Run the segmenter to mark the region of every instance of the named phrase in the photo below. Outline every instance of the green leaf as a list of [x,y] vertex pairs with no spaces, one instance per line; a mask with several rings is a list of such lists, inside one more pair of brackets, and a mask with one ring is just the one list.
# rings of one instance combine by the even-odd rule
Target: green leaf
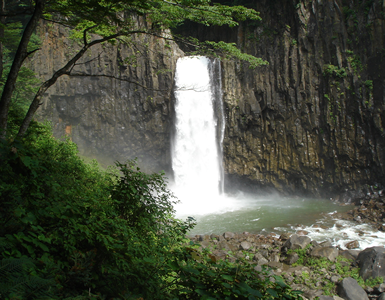
[[278,293],[274,290],[270,288],[267,288],[266,291],[268,293],[272,296],[276,298],[278,298]]
[[229,275],[222,274],[221,277],[226,280],[230,281],[234,281],[233,277]]
[[221,286],[222,284],[225,288],[230,289],[231,287],[228,283],[224,282],[221,282]]

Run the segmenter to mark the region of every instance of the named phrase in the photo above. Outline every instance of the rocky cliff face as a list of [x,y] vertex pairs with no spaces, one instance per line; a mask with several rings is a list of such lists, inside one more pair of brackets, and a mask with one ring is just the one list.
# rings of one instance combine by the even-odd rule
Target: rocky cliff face
[[283,192],[312,194],[324,196],[373,185],[378,187],[385,183],[384,175],[385,75],[385,1],[343,1],[339,0],[289,1],[267,1],[259,1],[255,8],[261,12],[263,20],[260,24],[245,24],[233,32],[232,41],[236,42],[247,52],[266,59],[270,65],[253,70],[237,62],[223,62],[223,85],[226,110],[226,128],[224,145],[225,169],[228,176],[228,183],[247,180],[257,187],[273,187]]
[[[301,193],[324,196],[371,185],[379,187],[385,184],[384,168],[385,76],[385,2],[380,0],[361,1],[333,0],[276,0],[251,1],[255,9],[261,12],[262,22],[242,24],[238,29],[192,27],[183,29],[201,38],[236,42],[244,51],[266,59],[270,65],[251,70],[243,63],[228,61],[222,63],[223,97],[225,105],[226,125],[224,144],[224,165],[228,185],[245,184],[257,188],[266,187],[288,193]],[[170,163],[169,141],[173,118],[172,89],[176,58],[182,54],[175,44],[148,37],[135,37],[138,42],[140,38],[142,55],[137,62],[128,63],[124,61],[138,50],[126,45],[104,46],[93,49],[82,65],[77,66],[83,73],[121,77],[129,81],[120,81],[105,77],[88,77],[64,78],[49,90],[41,111],[41,117],[53,120],[56,136],[67,134],[77,143],[83,155],[97,158],[106,157],[109,162],[137,156],[147,163],[150,169],[169,169]],[[51,28],[44,35],[43,51],[33,59],[37,70],[41,75],[61,65],[70,54],[72,45],[63,29]]]
[[[77,73],[87,74],[92,76],[63,77],[49,89],[39,113],[39,119],[49,119],[53,124],[55,136],[60,137],[67,135],[78,144],[81,156],[97,159],[107,166],[117,160],[123,161],[137,157],[140,165],[146,170],[158,171],[162,169],[167,171],[170,165],[170,135],[173,117],[172,92],[176,59],[183,54],[176,44],[151,36],[134,36],[129,40],[121,41],[114,45],[108,44],[92,47],[75,69]],[[43,77],[51,76],[52,72],[65,64],[79,46],[71,40],[67,29],[54,26],[41,26],[39,30],[42,38],[42,49],[33,58],[32,64],[36,72]],[[137,18],[137,22],[147,26],[143,18]]]

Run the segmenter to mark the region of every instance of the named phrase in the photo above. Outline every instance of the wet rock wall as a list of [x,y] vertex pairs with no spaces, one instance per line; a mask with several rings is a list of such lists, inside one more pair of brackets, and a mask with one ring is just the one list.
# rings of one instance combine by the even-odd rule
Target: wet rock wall
[[[266,59],[270,64],[251,71],[246,64],[235,61],[222,61],[222,81],[226,120],[224,143],[224,168],[226,175],[226,186],[240,186],[257,190],[264,188],[290,194],[303,194],[328,197],[349,190],[382,188],[385,184],[384,163],[384,143],[385,29],[384,24],[385,2],[381,0],[360,1],[334,0],[274,0],[246,2],[261,13],[262,21],[245,23],[236,29],[187,26],[181,30],[201,38],[236,42],[244,51]],[[78,144],[81,154],[109,163],[116,160],[138,157],[148,170],[170,169],[170,138],[173,120],[172,89],[176,59],[183,54],[175,44],[152,37],[133,37],[133,43],[95,47],[76,68],[81,72],[100,76],[63,78],[47,92],[39,117],[52,120],[56,137],[67,135]],[[67,37],[68,33],[64,28],[41,27],[42,50],[33,57],[34,69],[44,77],[63,64],[76,47]],[[137,61],[133,57],[139,51],[141,55]],[[115,80],[107,76],[119,77],[126,80]]]
[[[38,116],[40,120],[47,119],[52,122],[55,137],[67,136],[77,143],[81,155],[88,158],[95,158],[104,165],[109,165],[118,160],[122,162],[128,159],[138,158],[139,164],[145,170],[157,171],[161,170],[170,171],[170,138],[173,110],[172,91],[176,61],[183,54],[176,44],[151,36],[135,36],[128,39],[117,41],[115,45],[105,44],[92,47],[75,67],[74,72],[78,74],[86,74],[90,76],[61,77],[56,84],[48,90]],[[61,67],[72,57],[79,46],[69,37],[70,33],[66,28],[42,24],[39,29],[42,42],[42,48],[30,62],[36,72],[45,79]],[[148,25],[144,19],[137,17],[136,22],[145,26]]]
[[226,110],[226,128],[224,144],[224,162],[228,185],[238,185],[247,182],[249,187],[277,189],[282,192],[320,196],[330,196],[350,190],[359,189],[369,190],[379,188],[385,183],[384,170],[384,140],[385,32],[384,21],[385,1],[342,1],[309,0],[303,1],[258,1],[254,8],[262,13],[263,22],[251,24],[242,24],[229,39],[237,43],[247,52],[263,58],[270,64],[251,71],[246,64],[228,61],[223,63],[223,85]]

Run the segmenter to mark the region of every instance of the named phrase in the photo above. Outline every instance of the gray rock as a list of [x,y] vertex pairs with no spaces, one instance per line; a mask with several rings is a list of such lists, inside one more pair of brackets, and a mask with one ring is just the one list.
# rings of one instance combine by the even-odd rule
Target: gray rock
[[259,266],[260,265],[264,265],[268,264],[268,260],[259,253],[256,253],[254,257],[253,256],[253,260],[257,262]]
[[208,235],[199,235],[198,240],[201,241],[209,241],[210,240],[210,236]]
[[219,240],[219,236],[215,234],[211,234],[210,236],[211,240]]
[[268,266],[275,269],[282,269],[283,265],[282,263],[273,261],[271,262],[270,263],[269,261]]
[[224,238],[228,240],[229,239],[231,239],[235,237],[235,234],[232,232],[225,232],[223,235]]
[[348,249],[352,249],[359,248],[359,242],[356,240],[349,242],[345,244],[345,247]]
[[273,253],[270,257],[270,262],[279,262],[280,260],[280,255],[277,253]]
[[357,281],[350,277],[348,277],[343,279],[337,287],[337,293],[338,295],[346,300],[369,300],[368,296],[362,288],[357,282]]
[[374,278],[379,276],[385,278],[385,247],[372,247],[366,249],[359,254],[357,258],[357,262],[360,269],[360,276],[365,280],[369,278]]
[[318,247],[320,248],[315,248],[311,253],[310,255],[314,257],[324,257],[330,260],[331,261],[335,261],[338,255],[339,254],[338,249],[334,248],[324,247]]
[[357,250],[352,250],[348,249],[350,250],[345,250],[340,253],[340,255],[348,259],[356,260],[358,256],[361,251]]
[[204,241],[200,242],[201,247],[204,248],[209,248],[211,245],[209,241],[207,240],[202,240]]
[[269,251],[264,249],[260,250],[259,249],[259,253],[266,258],[270,257],[269,256]]
[[299,236],[295,234],[294,234],[285,242],[284,247],[287,247],[285,248],[295,250],[298,249],[304,249],[311,241],[311,239],[307,236]]
[[283,233],[282,235],[281,233],[280,239],[283,241],[285,241],[289,239],[290,237],[290,233]]
[[321,247],[332,247],[332,243],[329,241],[325,241],[321,243],[318,245]]
[[289,265],[293,264],[298,260],[299,256],[298,254],[294,252],[295,253],[291,253],[287,255],[287,257],[284,262]]
[[222,241],[218,243],[218,249],[222,250],[231,251],[230,245],[225,241]]
[[250,242],[244,241],[242,243],[241,241],[240,248],[242,250],[247,250],[251,248],[252,248],[252,244]]
[[337,275],[333,275],[333,277],[332,275],[330,280],[332,281],[330,282],[337,283],[340,278],[341,277]]
[[344,299],[338,296],[328,296],[322,295],[318,297],[318,300],[344,300]]
[[322,295],[323,291],[321,290],[308,290],[304,292],[303,296],[304,296],[309,299],[316,299],[316,297],[318,297]]

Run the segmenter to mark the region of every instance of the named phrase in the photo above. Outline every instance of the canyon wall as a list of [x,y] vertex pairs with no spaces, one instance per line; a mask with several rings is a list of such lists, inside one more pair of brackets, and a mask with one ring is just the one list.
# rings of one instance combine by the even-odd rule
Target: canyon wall
[[236,42],[244,51],[267,60],[270,64],[251,71],[246,64],[228,61],[223,63],[223,85],[226,110],[226,128],[224,145],[225,169],[229,184],[247,182],[257,187],[275,188],[282,192],[323,196],[331,196],[351,190],[361,190],[368,192],[382,188],[385,182],[384,165],[385,138],[384,134],[385,110],[384,90],[385,86],[385,1],[342,1],[338,0],[290,1],[266,1],[255,4],[263,19],[261,23],[244,24],[234,31],[230,41]]
[[[309,0],[261,0],[248,3],[261,13],[262,21],[243,23],[236,29],[202,27],[191,24],[180,29],[199,38],[235,42],[244,51],[267,60],[269,65],[251,70],[245,62],[222,61],[222,81],[226,120],[224,144],[224,165],[227,186],[246,186],[257,190],[264,188],[290,194],[303,194],[319,196],[332,196],[349,190],[382,188],[385,183],[384,169],[385,75],[385,1]],[[172,90],[176,59],[183,54],[175,44],[153,37],[136,37],[140,49],[121,44],[101,46],[94,49],[78,68],[84,73],[120,77],[125,81],[100,76],[64,78],[48,91],[40,112],[40,118],[53,121],[55,136],[69,135],[78,145],[82,155],[104,160],[109,163],[116,160],[138,157],[149,170],[170,169],[170,138],[173,120]],[[35,69],[44,76],[61,65],[70,56],[72,46],[65,29],[43,26],[40,33],[44,37],[42,51],[33,57]],[[142,54],[137,61],[130,61],[137,50]]]
[[[74,69],[75,73],[91,76],[60,77],[56,84],[49,89],[38,112],[38,119],[52,121],[54,135],[59,138],[67,136],[77,143],[81,155],[87,158],[95,158],[105,166],[118,161],[137,158],[140,166],[147,171],[170,170],[170,138],[173,116],[173,95],[172,91],[176,61],[183,53],[174,42],[147,35],[136,35],[126,39],[118,41],[113,45],[107,43],[92,47]],[[48,78],[56,70],[63,66],[74,54],[79,47],[69,36],[70,32],[65,28],[42,23],[38,30],[42,41],[41,51],[34,55],[31,64],[36,72],[44,78]],[[144,27],[149,26],[142,17],[137,17],[136,22]]]

